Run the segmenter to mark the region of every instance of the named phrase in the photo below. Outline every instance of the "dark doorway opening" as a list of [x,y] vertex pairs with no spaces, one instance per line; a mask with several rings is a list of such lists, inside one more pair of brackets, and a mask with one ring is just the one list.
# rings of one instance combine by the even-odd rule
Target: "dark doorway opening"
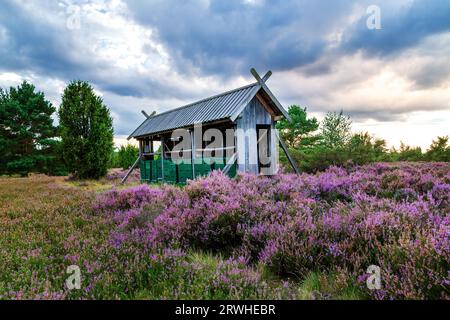
[[271,129],[270,125],[256,125],[257,135],[257,141],[258,163],[258,172],[260,173],[263,168],[271,168],[271,138],[270,140],[271,133]]

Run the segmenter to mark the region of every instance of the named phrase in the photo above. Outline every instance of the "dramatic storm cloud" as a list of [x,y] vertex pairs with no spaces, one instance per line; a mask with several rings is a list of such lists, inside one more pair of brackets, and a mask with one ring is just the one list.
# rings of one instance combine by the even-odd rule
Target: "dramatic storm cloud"
[[240,0],[218,1],[187,1],[180,5],[178,0],[164,1],[129,1],[129,7],[135,14],[138,21],[144,25],[157,27],[158,39],[169,49],[173,56],[179,58],[175,62],[179,68],[184,70],[190,67],[196,68],[199,72],[223,75],[237,75],[248,72],[248,66],[253,65],[261,69],[270,68],[277,70],[286,70],[314,62],[322,55],[329,45],[327,37],[336,27],[345,22],[346,16],[353,10],[350,1],[316,3],[303,1],[244,1]]
[[[98,0],[62,1],[7,1],[2,2],[0,10],[0,87],[15,86],[23,80],[32,81],[55,105],[59,105],[62,90],[71,79],[89,80],[112,110],[117,138],[123,138],[142,121],[141,109],[160,112],[253,81],[248,71],[253,66],[261,72],[271,69],[275,73],[268,84],[284,105],[297,104],[307,106],[310,112],[320,118],[327,111],[343,110],[352,116],[357,130],[366,130],[387,139],[390,144],[398,145],[400,140],[416,145],[427,146],[436,135],[449,134],[450,111],[450,2],[446,0],[355,1],[253,0],[204,0],[102,1]],[[373,7],[379,9],[380,29],[368,27],[376,17]]]

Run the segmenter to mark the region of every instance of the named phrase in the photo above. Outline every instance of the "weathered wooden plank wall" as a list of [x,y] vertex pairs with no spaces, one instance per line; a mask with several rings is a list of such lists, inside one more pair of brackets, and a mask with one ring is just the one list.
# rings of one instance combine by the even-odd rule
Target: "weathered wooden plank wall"
[[236,121],[237,137],[236,141],[237,145],[238,160],[237,160],[239,172],[244,172],[258,174],[258,159],[257,138],[256,125],[271,125],[270,142],[273,171],[277,168],[276,159],[276,137],[274,134],[274,122],[270,114],[265,109],[255,96],[250,102]]

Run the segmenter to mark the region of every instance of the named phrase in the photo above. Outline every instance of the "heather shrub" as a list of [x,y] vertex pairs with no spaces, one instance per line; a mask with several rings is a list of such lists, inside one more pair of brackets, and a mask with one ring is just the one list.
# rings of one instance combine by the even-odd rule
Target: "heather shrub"
[[270,298],[269,293],[264,291],[265,285],[259,274],[246,264],[241,258],[224,260],[214,258],[212,265],[200,260],[197,255],[178,249],[166,248],[149,248],[144,242],[138,243],[138,237],[131,237],[111,247],[106,246],[102,248],[96,264],[100,269],[96,270],[89,277],[90,281],[85,285],[85,289],[81,296],[98,299],[102,299],[112,297],[122,299],[136,298],[159,299],[245,299]]
[[[168,249],[186,252],[193,249],[223,255],[227,262],[215,266],[215,276],[207,272],[208,279],[214,279],[208,295],[216,297],[253,296],[262,289],[260,276],[254,272],[255,267],[263,266],[270,273],[283,278],[305,279],[312,272],[338,275],[340,283],[357,286],[366,295],[376,299],[422,299],[449,298],[449,193],[449,165],[440,163],[400,164],[379,164],[359,167],[331,167],[327,171],[313,175],[281,175],[270,177],[242,175],[232,180],[216,171],[208,177],[192,181],[183,189],[165,186],[160,188],[141,186],[123,190],[114,190],[99,196],[94,207],[97,212],[110,217],[118,228],[111,234],[111,245],[122,254],[128,255],[129,243],[133,244],[130,254],[139,250],[139,270],[145,270],[152,262],[144,263],[153,252]],[[371,291],[365,287],[366,268],[371,265],[378,265],[382,271],[382,289]],[[183,268],[206,275],[183,257]],[[135,286],[127,282],[122,288],[137,290],[142,284]],[[118,261],[127,261],[122,255]],[[124,278],[133,279],[128,273]],[[180,271],[170,271],[175,275]]]
[[246,259],[242,257],[238,257],[237,259],[229,259],[218,264],[212,283],[212,290],[214,291],[214,295],[223,298],[239,299],[241,297],[263,297],[266,289],[266,284],[261,279],[261,275],[257,272],[249,268],[248,268]]
[[163,192],[162,190],[155,188],[151,188],[146,185],[142,185],[124,190],[118,190],[114,189],[99,196],[93,207],[94,210],[106,212],[126,210],[134,208],[140,208],[144,204],[154,203],[162,200]]

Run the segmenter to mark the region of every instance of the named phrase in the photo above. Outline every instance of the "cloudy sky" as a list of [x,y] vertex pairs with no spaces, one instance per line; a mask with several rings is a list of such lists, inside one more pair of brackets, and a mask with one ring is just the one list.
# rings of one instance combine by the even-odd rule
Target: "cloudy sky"
[[161,0],[147,1],[129,0],[39,1],[3,0],[0,9],[0,86],[4,88],[17,85],[24,80],[32,81],[58,107],[63,88],[70,80],[79,79],[90,81],[112,111],[117,142],[121,142],[143,119],[140,110],[161,112],[254,81],[248,70],[254,66],[261,74],[270,69],[275,73],[267,84],[285,107],[294,104],[306,106],[311,114],[321,119],[326,112],[343,110],[352,117],[355,131],[366,131],[386,139],[390,145],[398,146],[400,141],[426,148],[437,135],[450,135],[450,0],[321,1],[285,0]]

